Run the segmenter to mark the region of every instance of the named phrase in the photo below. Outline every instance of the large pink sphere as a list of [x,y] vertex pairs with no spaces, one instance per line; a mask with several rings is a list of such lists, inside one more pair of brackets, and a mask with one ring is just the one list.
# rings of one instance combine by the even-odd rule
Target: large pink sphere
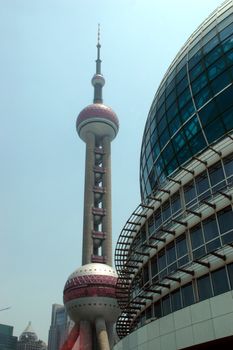
[[78,133],[81,138],[85,141],[87,132],[91,132],[101,137],[105,136],[109,136],[111,140],[114,139],[118,132],[119,126],[119,121],[115,112],[109,107],[103,104],[99,103],[95,103],[88,106],[82,110],[78,116],[76,123],[76,128]]
[[69,276],[64,288],[64,303],[67,311],[71,319],[76,322],[83,320],[93,321],[98,317],[103,317],[108,322],[116,322],[118,316],[120,312],[116,297],[116,290],[117,276],[116,272],[112,267],[105,264],[95,263],[84,265],[77,269]]

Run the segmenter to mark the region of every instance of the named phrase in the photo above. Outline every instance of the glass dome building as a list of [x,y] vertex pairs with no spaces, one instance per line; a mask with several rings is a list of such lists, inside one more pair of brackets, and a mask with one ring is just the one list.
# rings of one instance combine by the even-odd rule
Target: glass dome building
[[115,350],[158,349],[162,350],[181,349],[207,349],[228,348],[233,342],[233,156],[233,0],[227,0],[218,8],[199,26],[179,52],[162,80],[151,106],[146,123],[142,142],[140,164],[140,181],[142,202],[133,212],[121,232],[115,250],[115,263],[118,274],[117,295],[122,312],[117,322],[117,331],[121,341],[116,345]]
[[221,138],[233,128],[232,110],[233,106],[233,88],[232,84],[233,74],[233,15],[231,7],[225,11],[223,7],[214,12],[193,34],[179,52],[166,73],[159,87],[154,99],[147,119],[142,142],[140,166],[140,178],[142,199],[154,191],[170,176],[185,163]]

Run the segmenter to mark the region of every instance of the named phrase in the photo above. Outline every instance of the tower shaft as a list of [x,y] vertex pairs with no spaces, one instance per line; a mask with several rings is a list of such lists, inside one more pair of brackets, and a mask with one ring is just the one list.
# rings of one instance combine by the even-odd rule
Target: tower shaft
[[84,199],[83,241],[83,250],[82,263],[86,264],[94,262],[101,262],[112,266],[112,240],[111,197],[111,139],[107,136],[99,137],[93,133],[89,132],[86,136],[86,155],[85,176]]

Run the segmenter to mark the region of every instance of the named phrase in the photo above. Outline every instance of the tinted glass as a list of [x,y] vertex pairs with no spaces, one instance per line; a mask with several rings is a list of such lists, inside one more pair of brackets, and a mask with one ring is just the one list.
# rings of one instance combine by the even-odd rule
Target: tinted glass
[[197,282],[199,298],[200,301],[204,300],[213,296],[212,289],[210,281],[210,277],[209,275],[205,275],[197,280]]

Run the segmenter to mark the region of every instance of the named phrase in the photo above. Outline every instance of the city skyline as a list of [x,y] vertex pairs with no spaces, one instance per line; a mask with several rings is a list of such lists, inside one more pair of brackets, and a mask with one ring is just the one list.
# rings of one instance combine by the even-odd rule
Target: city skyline
[[[1,16],[5,35],[2,39],[4,53],[0,60],[4,69],[1,90],[4,101],[1,110],[3,128],[1,154],[3,161],[1,180],[3,194],[1,208],[3,219],[1,223],[1,235],[6,248],[1,255],[2,260],[4,284],[0,307],[13,307],[1,313],[1,323],[14,325],[14,336],[22,333],[26,323],[31,320],[40,338],[47,342],[51,307],[52,303],[61,303],[63,285],[68,274],[81,263],[81,251],[83,188],[84,148],[82,141],[76,141],[75,120],[80,109],[92,99],[88,76],[91,77],[95,50],[96,25],[100,21],[102,29],[102,55],[104,63],[104,75],[107,81],[105,89],[104,100],[116,110],[121,122],[121,130],[112,147],[113,165],[112,169],[113,211],[113,239],[114,245],[126,219],[139,201],[139,159],[142,134],[152,98],[161,79],[177,51],[196,27],[221,2],[217,1],[195,2],[185,9],[184,1],[180,1],[180,8],[172,8],[171,13],[178,9],[179,16],[173,18],[176,27],[172,29],[171,14],[166,13],[166,2],[173,6],[171,1],[164,2],[162,6],[155,6],[152,1],[143,2],[136,1],[118,2],[118,6],[112,2],[100,1],[96,12],[91,12],[93,2],[87,1],[83,7],[81,1],[59,2],[49,1],[32,4],[28,1],[16,1],[13,5],[3,0]],[[182,32],[181,18],[185,22],[187,33]],[[156,15],[157,25],[152,22],[152,9]],[[150,43],[157,40],[157,51]],[[135,136],[128,140],[129,129]],[[126,199],[124,195],[123,183],[128,192]],[[164,40],[170,41],[168,47],[164,47]],[[187,15],[192,12],[192,21]],[[148,17],[141,22],[143,15]],[[126,168],[122,172],[122,163]],[[77,245],[80,249],[77,257]],[[163,31],[158,31],[162,24]],[[162,48],[165,54],[161,57]],[[114,11],[116,15],[112,20]]]

